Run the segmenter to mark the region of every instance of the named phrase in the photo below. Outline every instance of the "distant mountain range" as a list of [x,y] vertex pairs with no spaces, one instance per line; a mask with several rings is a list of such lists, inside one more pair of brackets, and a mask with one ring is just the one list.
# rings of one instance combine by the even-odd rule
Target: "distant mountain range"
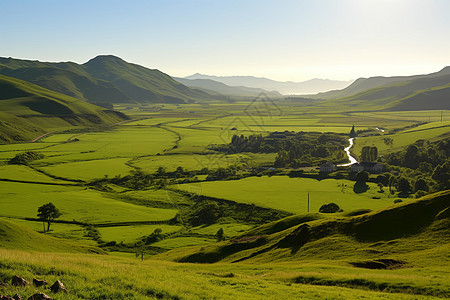
[[211,95],[199,90],[192,89],[174,80],[168,75],[158,70],[149,69],[136,64],[129,63],[117,57],[110,55],[102,55],[94,58],[82,65],[70,62],[52,63],[6,58],[0,58],[0,74],[27,81],[48,89],[86,101],[94,103],[100,103],[104,102],[111,103],[137,102],[142,103],[148,102],[173,103],[186,103],[204,99],[210,99]]
[[[212,100],[238,100],[242,98],[254,97],[263,92],[274,99],[284,99],[314,105],[320,98],[320,104],[335,104],[364,109],[386,109],[390,110],[407,109],[449,109],[450,67],[446,67],[438,72],[423,75],[405,76],[360,78],[350,84],[350,82],[315,79],[303,82],[282,82],[250,76],[231,76],[225,77],[196,74],[183,78],[173,78],[163,72],[127,62],[118,57],[110,55],[100,55],[83,64],[68,62],[53,63],[7,58],[0,58],[0,74],[32,83],[49,90],[81,100],[111,108],[113,103],[177,103],[206,102]],[[304,94],[301,96],[282,96],[283,93]],[[333,90],[315,94],[303,95],[319,90]]]
[[230,86],[220,82],[209,79],[194,79],[178,78],[174,77],[175,80],[189,87],[200,89],[204,90],[210,94],[219,94],[232,96],[239,97],[254,97],[259,95],[263,93],[270,97],[279,97],[283,96],[279,92],[275,91],[268,91],[261,88],[254,88],[243,86]]
[[282,94],[287,95],[295,94],[299,95],[304,94],[313,94],[326,91],[340,89],[347,87],[353,81],[340,81],[324,79],[313,79],[302,82],[295,82],[289,81],[285,82],[272,80],[267,78],[248,76],[215,76],[196,73],[186,77],[183,79],[196,80],[203,79],[217,81],[215,82],[220,82],[229,86],[238,87],[244,87],[262,89],[268,91],[276,91]]

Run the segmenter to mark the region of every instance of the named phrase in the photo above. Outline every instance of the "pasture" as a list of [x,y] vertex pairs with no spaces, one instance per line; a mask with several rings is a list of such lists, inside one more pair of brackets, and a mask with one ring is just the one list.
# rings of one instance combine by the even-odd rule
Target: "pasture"
[[[308,192],[310,195],[310,212],[318,212],[320,206],[333,202],[337,204],[346,212],[358,209],[365,208],[376,210],[393,204],[394,199],[388,197],[387,192],[379,194],[377,184],[369,183],[369,190],[363,193],[358,194],[353,191],[353,187],[355,182],[347,180],[326,179],[319,181],[315,179],[303,178],[290,178],[286,176],[263,176],[261,177],[251,177],[239,180],[206,182],[183,184],[173,187],[188,192],[193,190],[202,195],[224,199],[276,209],[298,214],[307,212],[307,202]],[[373,199],[377,197],[380,199]]]

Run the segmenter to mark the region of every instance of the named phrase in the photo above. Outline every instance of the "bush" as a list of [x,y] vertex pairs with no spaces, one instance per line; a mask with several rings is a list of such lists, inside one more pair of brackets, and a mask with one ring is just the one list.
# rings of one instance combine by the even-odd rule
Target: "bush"
[[340,212],[344,211],[336,204],[334,203],[330,203],[328,204],[322,205],[319,210],[320,213],[333,213]]

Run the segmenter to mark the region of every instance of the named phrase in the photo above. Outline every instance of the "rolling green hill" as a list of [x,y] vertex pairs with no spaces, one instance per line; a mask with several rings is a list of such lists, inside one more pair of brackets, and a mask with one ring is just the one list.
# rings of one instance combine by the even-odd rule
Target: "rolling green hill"
[[0,58],[0,74],[28,81],[48,89],[86,101],[96,103],[154,102],[167,103],[180,103],[193,102],[197,100],[212,98],[208,93],[198,90],[189,88],[174,80],[168,75],[158,70],[149,69],[138,65],[129,63],[117,57],[110,55],[103,55],[92,59],[86,63],[81,65],[71,62],[53,63],[6,58]]
[[20,250],[47,252],[71,252],[94,253],[104,253],[101,249],[75,242],[57,238],[41,234],[14,222],[4,218],[0,218],[0,248]]
[[397,110],[418,110],[441,109],[450,109],[450,75],[439,76],[427,77],[382,86],[374,88],[358,93],[354,95],[333,100],[329,102],[353,107],[369,107],[374,109]]
[[48,90],[28,82],[0,75],[0,129],[1,127],[0,141],[7,142],[29,140],[36,137],[45,132],[63,128],[72,128],[75,126],[85,126],[102,125],[115,123],[125,120],[126,116],[117,112],[103,109],[99,107],[65,95]]
[[391,259],[400,260],[404,263],[421,265],[423,259],[420,255],[426,250],[429,254],[428,259],[436,259],[435,264],[446,255],[441,251],[449,246],[450,227],[449,210],[450,190],[426,196],[420,199],[403,203],[377,211],[353,216],[358,213],[326,218],[321,218],[315,215],[308,215],[292,217],[264,225],[258,229],[254,229],[247,234],[229,241],[213,244],[209,246],[195,247],[184,249],[176,249],[160,255],[159,258],[185,262],[208,263],[221,261],[228,262],[237,262],[244,261],[264,263],[278,261],[290,261],[326,259],[343,260],[351,264],[357,263],[362,259],[372,260],[374,264],[380,262],[379,268],[383,268],[382,263],[384,259]]
[[409,82],[421,79],[428,79],[441,76],[450,75],[450,65],[437,72],[424,75],[402,76],[384,77],[380,76],[367,78],[360,78],[356,80],[350,85],[344,89],[331,91],[308,96],[309,98],[322,99],[334,99],[352,96],[372,89],[387,86],[393,85],[397,83],[405,82]]

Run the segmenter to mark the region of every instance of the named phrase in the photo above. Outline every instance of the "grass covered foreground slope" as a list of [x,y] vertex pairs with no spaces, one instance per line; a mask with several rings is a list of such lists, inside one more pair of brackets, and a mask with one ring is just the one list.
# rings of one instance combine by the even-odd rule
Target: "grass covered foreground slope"
[[1,127],[0,141],[7,142],[29,140],[38,136],[44,132],[49,131],[53,128],[70,128],[74,126],[86,126],[110,124],[119,122],[125,120],[126,116],[120,113],[104,109],[71,97],[55,92],[51,91],[28,82],[6,76],[0,75],[0,108],[1,114],[0,129]]
[[168,75],[156,69],[149,69],[136,64],[132,64],[112,55],[102,55],[94,58],[84,64],[78,64],[71,62],[51,63],[0,57],[0,74],[28,81],[48,89],[86,101],[94,103],[128,103],[132,102],[153,103],[182,103],[191,102],[201,99],[208,99],[212,96],[202,91],[190,88],[174,80]]
[[240,237],[227,241],[207,246],[173,250],[159,255],[158,258],[184,262],[211,263],[220,261],[229,262],[240,262],[265,263],[294,261],[327,260],[340,261],[344,264],[379,269],[423,266],[428,264],[449,266],[448,249],[450,242],[450,191],[443,191],[415,200],[395,205],[375,212],[365,213],[365,211],[343,214],[334,217],[322,218],[314,214],[295,216],[261,226]]
[[0,248],[44,252],[70,252],[93,253],[105,253],[100,249],[93,246],[86,245],[72,241],[57,238],[39,233],[5,218],[0,218]]

